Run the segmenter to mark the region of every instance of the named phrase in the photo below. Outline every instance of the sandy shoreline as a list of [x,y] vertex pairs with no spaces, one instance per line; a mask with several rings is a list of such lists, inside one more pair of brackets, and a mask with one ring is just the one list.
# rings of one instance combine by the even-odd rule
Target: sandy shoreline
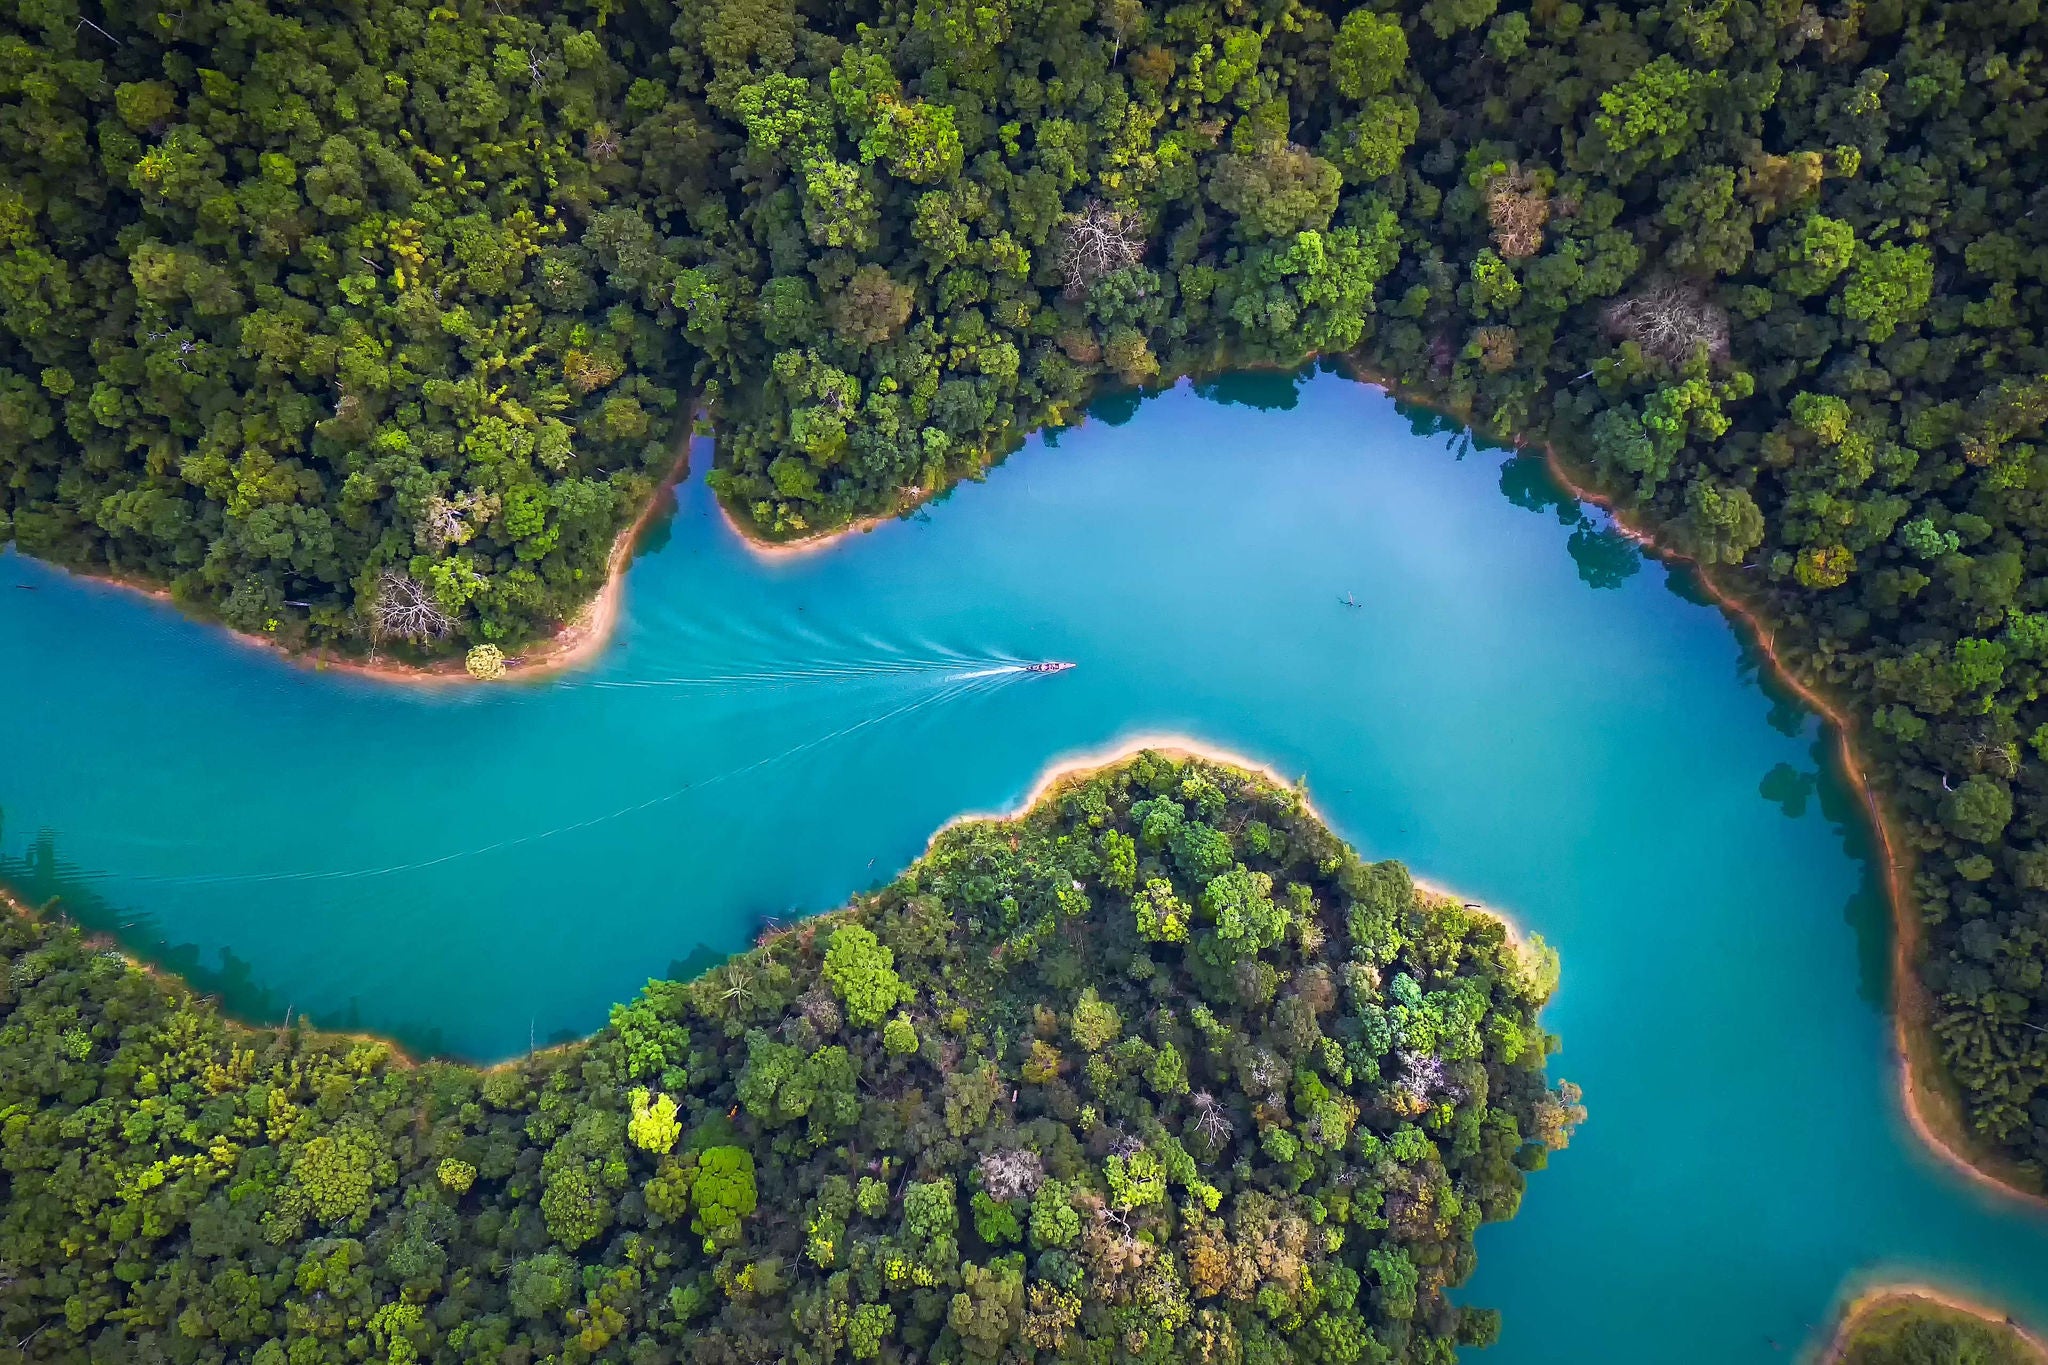
[[[623,595],[624,574],[639,540],[654,519],[673,506],[673,489],[688,470],[690,430],[680,440],[675,460],[631,522],[615,538],[597,593],[551,636],[521,649],[504,682],[548,677],[589,662],[605,647],[616,627]],[[269,638],[234,629],[215,619],[200,617],[201,623],[243,646],[269,653],[289,664],[312,671],[344,674],[411,686],[477,685],[480,681],[467,673],[462,658],[452,657],[424,664],[354,658],[323,648],[292,650]],[[52,564],[51,568],[79,580],[134,593],[181,610],[167,589],[113,574],[89,572]]]
[[[950,818],[936,829],[927,844],[927,853],[942,833],[958,825],[980,821],[1012,822],[1023,817],[1057,787],[1070,780],[1097,772],[1149,750],[1177,760],[1197,759],[1253,773],[1278,786],[1299,792],[1299,780],[1287,777],[1271,766],[1240,754],[1203,743],[1185,735],[1163,732],[1140,732],[1101,749],[1069,754],[1049,761],[1014,807],[1002,812],[964,812]],[[1317,820],[1328,823],[1304,795],[1303,808]]]
[[1861,1293],[1846,1306],[1831,1337],[1815,1357],[1815,1365],[1838,1365],[1845,1355],[1851,1336],[1865,1318],[1888,1307],[1921,1301],[2009,1328],[2027,1351],[2031,1352],[2043,1365],[2048,1365],[2048,1342],[2017,1324],[2004,1312],[1952,1292],[1921,1283],[1904,1282],[1875,1285]]

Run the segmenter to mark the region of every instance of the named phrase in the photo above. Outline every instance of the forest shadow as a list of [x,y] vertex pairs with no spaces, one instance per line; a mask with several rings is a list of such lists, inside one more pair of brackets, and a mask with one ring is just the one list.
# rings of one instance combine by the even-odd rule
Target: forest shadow
[[[214,1000],[227,1017],[253,1028],[275,1027],[299,1019],[326,1029],[347,1032],[369,1030],[392,1041],[417,1058],[444,1057],[469,1061],[450,1049],[444,1029],[417,1021],[378,1021],[373,1028],[364,1018],[361,1000],[352,996],[344,1006],[326,1005],[312,1018],[300,1003],[259,982],[253,964],[223,945],[210,956],[198,943],[175,943],[161,935],[162,922],[157,916],[120,905],[100,891],[90,872],[60,855],[53,831],[41,830],[18,856],[0,852],[0,886],[38,914],[57,923],[74,925],[89,936],[107,938],[145,966],[182,979],[196,995]],[[0,838],[5,834],[5,811],[0,808]]]
[[1138,388],[1121,388],[1103,391],[1092,399],[1085,410],[1086,419],[1114,427],[1125,425],[1134,418],[1146,399],[1157,391]]
[[1640,571],[1643,564],[1643,554],[1637,544],[1613,528],[1585,524],[1574,530],[1567,542],[1567,552],[1574,562],[1580,580],[1593,589],[1616,589]]
[[[1739,681],[1755,687],[1767,701],[1766,722],[1774,731],[1789,738],[1797,738],[1805,731],[1810,721],[1820,720],[1823,737],[1830,733],[1827,723],[1819,718],[1807,702],[1779,672],[1748,623],[1729,616],[1737,641],[1736,677]],[[1720,609],[1719,601],[1708,598],[1699,604]]]
[[1774,766],[1758,783],[1758,795],[1790,819],[1803,819],[1814,802],[1840,841],[1843,852],[1859,869],[1858,885],[1841,912],[1854,933],[1859,999],[1881,1011],[1890,1009],[1893,937],[1894,933],[1882,844],[1876,839],[1866,799],[1844,768],[1839,738],[1832,724],[1818,714],[1775,668],[1750,624],[1728,613],[1718,600],[1704,594],[1692,565],[1672,565],[1669,581],[1673,592],[1688,601],[1720,610],[1735,632],[1738,647],[1735,668],[1738,680],[1755,688],[1766,701],[1765,721],[1774,731],[1789,738],[1809,737],[1809,762],[1803,769],[1786,762]]
[[706,943],[699,941],[685,957],[670,960],[664,979],[674,981],[688,981],[706,973],[727,961],[734,953],[717,949]]
[[1499,479],[1499,491],[1512,505],[1534,512],[1552,511],[1562,526],[1577,527],[1589,522],[1579,502],[1555,477],[1544,460],[1531,456],[1518,456],[1502,462]]
[[1302,384],[1317,372],[1312,366],[1290,371],[1264,370],[1233,371],[1198,380],[1193,385],[1194,392],[1202,399],[1225,406],[1246,407],[1262,411],[1289,411],[1298,406]]
[[[1543,459],[1519,452],[1501,464],[1499,490],[1510,503],[1527,511],[1554,514],[1559,524],[1572,529],[1565,546],[1581,582],[1596,590],[1616,589],[1640,571],[1645,557],[1640,547],[1603,518],[1597,520],[1574,495],[1559,482]],[[1479,443],[1478,448],[1497,448],[1488,443]]]
[[707,470],[715,465],[715,437],[696,435],[693,428],[682,439],[688,444],[683,466],[676,478],[656,492],[654,502],[644,513],[644,518],[628,548],[627,564],[661,553],[672,540],[680,504],[678,489],[682,484],[695,477],[700,469]]
[[1892,1004],[1894,925],[1884,850],[1871,825],[1870,811],[1861,791],[1853,786],[1842,766],[1840,751],[1832,731],[1823,725],[1813,745],[1817,778],[1815,790],[1820,810],[1840,838],[1844,852],[1859,868],[1859,881],[1841,911],[1854,936],[1859,1000],[1888,1015]]
[[1799,771],[1790,764],[1781,762],[1772,768],[1759,783],[1758,794],[1766,801],[1778,807],[1787,818],[1796,820],[1804,817],[1815,794],[1818,783],[1818,774]]
[[1782,761],[1770,769],[1758,783],[1757,795],[1790,819],[1803,820],[1816,805],[1859,872],[1858,883],[1841,912],[1853,935],[1858,999],[1882,1013],[1890,1008],[1893,929],[1881,844],[1875,839],[1864,799],[1842,768],[1840,752],[1832,730],[1822,724],[1812,736],[1806,769]]

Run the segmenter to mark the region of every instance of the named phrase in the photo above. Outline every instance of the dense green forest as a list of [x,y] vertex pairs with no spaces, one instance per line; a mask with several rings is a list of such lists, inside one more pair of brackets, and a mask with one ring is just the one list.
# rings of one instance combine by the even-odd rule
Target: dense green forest
[[169,583],[180,598],[291,644],[518,645],[592,591],[608,541],[666,463],[685,407],[701,402],[720,428],[718,491],[764,535],[803,535],[904,505],[979,470],[1033,427],[1073,419],[1090,393],[1224,364],[1343,352],[1492,432],[1554,441],[1621,502],[1763,609],[1793,665],[1851,698],[1915,858],[1933,1031],[1977,1137],[2038,1184],[2048,1153],[2048,509],[2044,99],[2038,0],[1669,0],[1664,4],[1227,0],[575,0],[543,9],[505,0],[382,0],[270,8],[256,0],[0,1],[0,513],[29,552]]
[[1557,980],[1554,954],[1507,939],[1502,922],[1417,890],[1398,863],[1363,864],[1289,792],[1240,771],[1148,753],[1057,789],[1021,819],[955,825],[895,884],[687,982],[654,982],[592,1039],[491,1069],[407,1063],[370,1039],[244,1026],[65,928],[0,915],[0,1338],[36,1362],[572,1362],[1055,1361],[1267,1365],[1453,1361],[1455,1345],[1491,1342],[1499,1317],[1446,1297],[1473,1269],[1477,1225],[1514,1214],[1525,1182],[1583,1115],[1574,1086],[1544,1083],[1552,1040],[1535,1016]]
[[2013,1327],[1919,1297],[1890,1297],[1858,1312],[1846,1325],[1834,1365],[2042,1365],[2043,1358]]

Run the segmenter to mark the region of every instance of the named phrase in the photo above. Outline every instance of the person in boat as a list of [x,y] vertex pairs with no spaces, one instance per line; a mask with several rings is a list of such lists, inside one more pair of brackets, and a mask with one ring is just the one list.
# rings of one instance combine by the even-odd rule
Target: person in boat
[[1074,663],[1066,661],[1043,661],[1027,665],[1025,671],[1032,673],[1056,673],[1065,671],[1075,667]]

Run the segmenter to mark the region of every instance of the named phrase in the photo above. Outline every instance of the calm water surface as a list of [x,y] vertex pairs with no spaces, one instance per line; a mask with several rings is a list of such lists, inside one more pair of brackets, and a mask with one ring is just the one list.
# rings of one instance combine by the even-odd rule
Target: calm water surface
[[[1306,776],[1320,810],[1358,847],[1502,907],[1561,949],[1564,982],[1546,1022],[1566,1040],[1552,1073],[1584,1084],[1593,1119],[1533,1187],[1520,1219],[1480,1234],[1481,1267],[1465,1297],[1505,1310],[1497,1362],[1767,1361],[1794,1357],[1848,1286],[1900,1272],[1974,1291],[2048,1326],[2048,1221],[1992,1199],[1936,1166],[1906,1132],[1893,1087],[1886,1015],[1888,930],[1864,831],[1815,718],[1759,680],[1757,660],[1721,615],[1551,489],[1535,465],[1481,449],[1347,380],[1264,377],[1178,391],[1032,447],[924,514],[804,557],[759,562],[722,526],[700,479],[682,489],[674,522],[631,571],[618,639],[591,669],[544,683],[426,693],[292,668],[134,596],[82,585],[17,556],[0,557],[1,876],[221,992],[242,1015],[384,1030],[418,1047],[489,1059],[589,1029],[643,981],[742,947],[763,920],[827,907],[898,872],[950,815],[1011,806],[1050,760],[1143,733],[1177,731]],[[1060,676],[1020,675],[1015,664],[1050,657],[1081,664]]]

